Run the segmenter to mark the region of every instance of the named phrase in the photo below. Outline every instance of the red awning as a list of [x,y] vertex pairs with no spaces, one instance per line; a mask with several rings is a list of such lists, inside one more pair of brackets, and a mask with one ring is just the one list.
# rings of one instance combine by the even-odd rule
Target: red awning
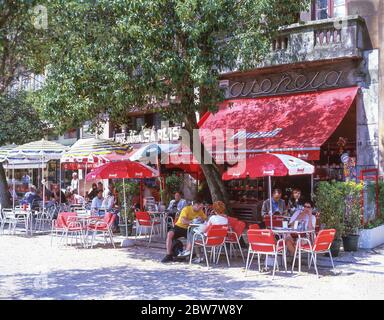
[[[338,126],[351,106],[357,92],[358,87],[351,87],[324,91],[250,99],[239,99],[227,100],[219,105],[219,111],[214,114],[204,115],[200,124],[200,135],[203,142],[208,149],[213,151],[216,159],[224,158],[231,150],[240,150],[248,157],[256,153],[271,152],[289,154],[307,160],[318,160],[320,155],[320,147],[331,135]],[[219,129],[223,130],[223,135],[213,134],[211,138],[207,139],[207,132]],[[244,138],[245,144],[238,140],[241,130],[245,130]],[[224,145],[224,150],[217,148]],[[226,130],[235,130],[230,133]],[[227,143],[232,143],[229,148]]]

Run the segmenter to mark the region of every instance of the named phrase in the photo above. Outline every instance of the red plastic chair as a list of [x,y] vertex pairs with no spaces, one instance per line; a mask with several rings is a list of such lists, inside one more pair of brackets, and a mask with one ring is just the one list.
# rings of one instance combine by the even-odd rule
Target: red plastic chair
[[206,263],[209,269],[209,263],[207,253],[207,248],[211,248],[213,254],[216,248],[219,248],[218,257],[217,255],[216,265],[219,261],[222,248],[224,247],[225,252],[227,260],[228,266],[230,266],[229,258],[225,242],[228,231],[228,225],[210,225],[207,229],[206,234],[198,233],[194,233],[192,241],[192,245],[189,264],[190,263],[191,265],[193,252],[195,246],[199,246],[203,247]]
[[253,230],[260,229],[260,228],[259,224],[253,224],[249,225],[248,229],[251,230]]
[[61,226],[64,230],[63,236],[65,236],[66,242],[67,245],[68,243],[68,236],[70,235],[74,235],[76,243],[79,236],[81,242],[84,247],[86,246],[85,241],[85,232],[86,230],[83,225],[79,222],[77,218],[76,213],[72,214],[73,213],[65,213],[67,214],[62,214],[58,216],[58,224],[59,228]]
[[65,234],[65,225],[62,218],[63,216],[67,221],[68,217],[75,217],[77,213],[73,212],[61,212],[60,214],[59,212],[57,219],[52,220],[51,233],[51,246],[53,242],[53,236],[58,237],[59,235],[59,233],[61,233],[60,238],[60,240],[62,240]]
[[242,237],[244,230],[246,226],[245,222],[235,219],[237,220],[233,220],[229,221],[229,226],[230,228],[225,242],[230,244],[230,257],[232,253],[232,249],[233,245],[237,245],[239,249],[239,250],[244,263],[246,261],[245,260],[243,252],[240,243],[240,238]]
[[[272,226],[275,227],[282,227],[284,219],[284,217],[282,216],[272,216]],[[264,221],[266,228],[270,228],[271,224],[270,215],[265,215],[263,221],[264,219]]]
[[93,247],[93,243],[97,233],[101,233],[104,235],[104,239],[106,242],[106,238],[105,235],[108,235],[113,246],[115,249],[115,244],[113,238],[112,228],[115,220],[116,219],[116,215],[110,212],[107,212],[104,216],[102,220],[100,219],[91,220],[87,227],[87,239],[88,237],[88,232],[92,232],[91,247],[92,249]]
[[[310,259],[308,259],[308,268],[312,267],[311,266],[312,260],[314,261],[314,265],[317,277],[319,277],[317,266],[317,254],[328,253],[331,261],[332,267],[334,270],[334,264],[330,248],[335,237],[336,231],[335,229],[327,229],[325,230],[321,230],[316,237],[313,246],[310,241],[310,240],[306,238],[302,238],[301,251],[302,252],[310,254]],[[292,266],[292,270],[294,269],[297,253],[298,255],[298,247],[299,243],[296,243],[296,246],[294,258]]]
[[260,255],[270,255],[274,256],[274,263],[272,276],[274,278],[276,267],[277,266],[278,268],[277,257],[280,253],[283,257],[285,269],[287,272],[286,251],[285,243],[283,239],[281,239],[276,242],[275,235],[272,230],[264,229],[251,229],[247,231],[249,246],[246,264],[246,275],[252,263],[255,254],[259,255],[258,256],[258,264],[259,272],[261,271],[260,264]]
[[[135,240],[137,239],[137,236],[141,236],[142,231],[143,227],[149,227],[150,229],[149,241],[147,247],[151,242],[151,241],[155,226],[160,226],[160,221],[151,216],[148,212],[144,211],[135,212],[137,225],[136,227]],[[139,228],[140,230],[139,235],[137,231]],[[160,229],[159,227],[158,232],[160,235]]]
[[228,216],[227,219],[228,217],[228,225],[233,225],[231,224],[237,223],[235,222],[240,220],[238,219],[237,218]]

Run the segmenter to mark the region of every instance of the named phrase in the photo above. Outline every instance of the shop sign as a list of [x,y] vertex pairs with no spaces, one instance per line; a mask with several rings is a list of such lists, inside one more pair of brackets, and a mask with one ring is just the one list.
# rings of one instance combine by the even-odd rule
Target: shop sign
[[139,134],[136,130],[131,130],[127,133],[115,134],[115,141],[120,143],[127,144],[155,143],[157,142],[172,141],[176,141],[180,139],[180,133],[181,127],[163,127],[160,129],[143,129]]
[[340,87],[342,86],[344,78],[349,77],[344,70],[320,70],[315,72],[288,72],[281,74],[274,74],[266,76],[257,76],[253,78],[239,81],[230,81],[227,87],[227,98],[238,98],[264,96],[280,94],[310,91],[321,89],[328,89]]

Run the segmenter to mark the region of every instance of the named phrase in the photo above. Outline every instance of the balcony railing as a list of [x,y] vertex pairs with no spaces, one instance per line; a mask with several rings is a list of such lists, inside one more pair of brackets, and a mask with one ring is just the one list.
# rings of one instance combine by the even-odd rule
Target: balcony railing
[[[362,58],[362,50],[370,49],[370,42],[368,32],[366,31],[365,20],[359,16],[349,16],[342,18],[335,18],[298,23],[281,28],[277,37],[272,41],[270,54],[258,65],[260,68],[277,66],[287,64],[301,63],[314,61],[329,60],[343,58]],[[227,70],[222,74],[237,72],[241,68],[237,68],[233,70]]]

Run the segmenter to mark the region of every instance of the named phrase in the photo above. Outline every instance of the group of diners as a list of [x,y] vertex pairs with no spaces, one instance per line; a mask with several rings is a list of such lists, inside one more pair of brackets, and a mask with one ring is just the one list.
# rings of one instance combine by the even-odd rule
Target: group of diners
[[[166,254],[162,261],[164,263],[173,261],[179,258],[190,256],[192,245],[193,234],[197,232],[206,235],[208,228],[212,225],[228,225],[228,221],[227,208],[223,202],[217,201],[213,203],[209,218],[203,210],[204,206],[201,198],[197,197],[195,201],[190,205],[183,199],[180,192],[177,192],[174,199],[170,202],[167,210],[169,215],[175,218],[174,226],[169,229],[166,240]],[[272,199],[266,199],[263,203],[261,211],[263,221],[258,224],[260,229],[270,228],[264,222],[264,218],[272,213],[272,215],[284,216],[288,221],[288,227],[293,227],[296,221],[301,224],[302,231],[310,231],[315,229],[316,223],[316,212],[313,202],[302,198],[300,189],[295,188],[292,192],[291,196],[287,204],[282,198],[282,192],[279,188],[272,191]],[[287,250],[287,254],[293,257],[295,253],[296,241],[294,237],[287,235],[285,239]],[[187,238],[185,249],[175,257],[173,248],[175,241],[180,238]],[[198,263],[202,262],[203,259],[198,256],[191,261]],[[190,228],[190,225],[200,224],[198,227]],[[270,209],[270,204],[272,204],[272,212]]]

